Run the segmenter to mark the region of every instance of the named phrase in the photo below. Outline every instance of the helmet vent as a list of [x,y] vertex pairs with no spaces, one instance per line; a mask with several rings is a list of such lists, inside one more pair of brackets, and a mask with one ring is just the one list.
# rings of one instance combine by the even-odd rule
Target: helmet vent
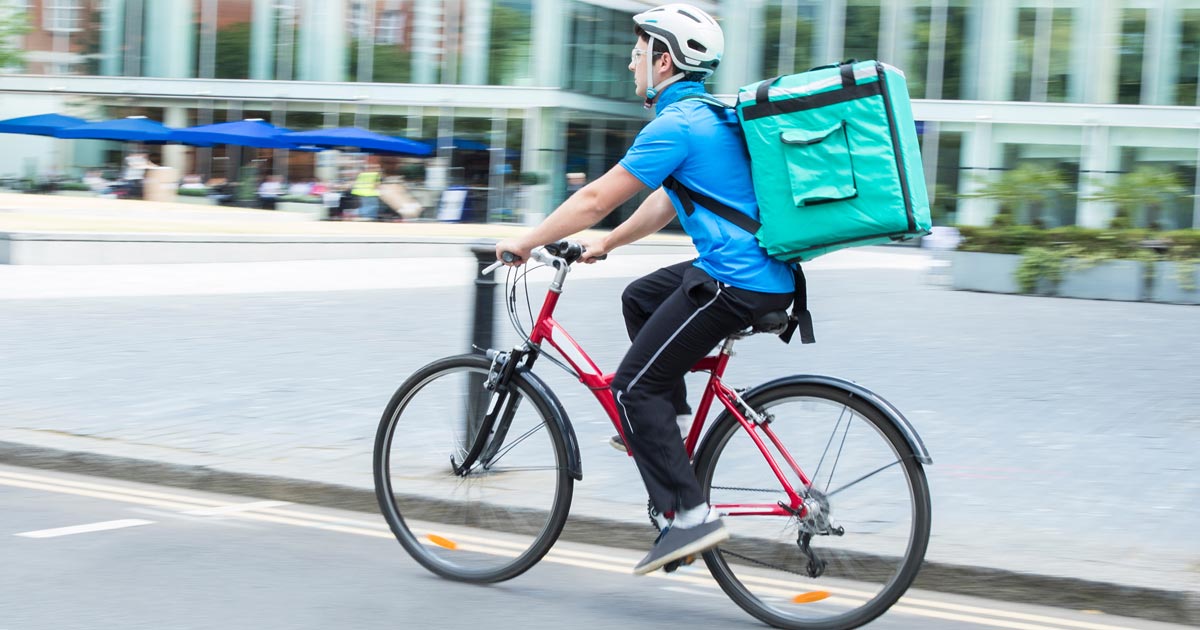
[[700,19],[684,10],[678,10],[679,14],[687,17],[698,23],[704,23]]
[[687,43],[689,48],[702,53],[707,52],[707,47],[702,44],[694,39],[689,39]]

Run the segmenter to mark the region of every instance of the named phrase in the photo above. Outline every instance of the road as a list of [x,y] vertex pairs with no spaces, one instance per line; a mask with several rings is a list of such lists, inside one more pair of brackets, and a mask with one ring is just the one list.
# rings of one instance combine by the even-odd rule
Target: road
[[[930,283],[920,265],[886,253],[884,264],[842,264],[864,254],[856,251],[820,259],[808,271],[818,344],[785,346],[763,335],[740,343],[726,380],[744,386],[791,373],[824,373],[855,380],[894,402],[916,426],[934,458],[929,474],[934,514],[928,561],[1191,593],[1194,608],[1200,595],[1200,477],[1193,445],[1200,441],[1199,330],[1196,307],[959,293]],[[394,388],[413,370],[436,357],[464,351],[472,304],[471,261],[453,258],[126,267],[0,269],[0,280],[26,292],[0,300],[0,441],[342,485],[369,492],[372,439],[380,412]],[[605,445],[612,428],[585,388],[544,361],[538,369],[561,396],[580,440],[585,479],[577,487],[572,513],[643,522],[644,494],[630,461]],[[613,369],[626,346],[618,299],[627,277],[663,257],[617,257],[573,273],[557,315],[605,371]],[[1158,614],[1136,598],[1089,603],[1115,614]],[[35,296],[62,286],[61,277],[74,272],[77,283],[58,297]],[[970,594],[996,595],[986,582],[969,581]],[[510,345],[516,337],[503,331],[497,343]]]
[[[671,575],[631,576],[630,569],[640,555],[632,550],[563,543],[529,573],[502,585],[478,586],[454,583],[431,576],[406,556],[377,515],[4,466],[0,466],[0,503],[7,507],[0,531],[0,556],[5,558],[0,584],[6,603],[0,610],[0,628],[19,630],[89,628],[399,628],[562,628],[565,620],[580,628],[632,628],[671,625],[693,628],[763,627],[727,600],[700,564]],[[913,591],[871,628],[936,630],[989,628],[1117,630],[1123,628],[1152,630],[1179,627],[1145,621]]]

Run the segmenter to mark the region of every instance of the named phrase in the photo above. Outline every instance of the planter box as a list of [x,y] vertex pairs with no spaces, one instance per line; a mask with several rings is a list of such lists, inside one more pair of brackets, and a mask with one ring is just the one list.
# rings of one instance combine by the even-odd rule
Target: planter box
[[1143,299],[1145,265],[1142,261],[1120,260],[1109,260],[1083,270],[1067,271],[1056,292],[1058,296],[1076,298],[1127,301],[1138,301]]
[[196,205],[204,205],[209,206],[216,205],[215,201],[204,196],[198,196],[177,195],[175,201],[176,203],[180,203]]
[[[1145,263],[1138,261],[1114,260],[1103,262],[1087,269],[1067,272],[1056,290],[1043,281],[1039,285],[1035,294],[1087,299],[1136,301],[1144,299],[1144,281]],[[1020,255],[954,251],[952,262],[952,289],[1015,294],[1021,293],[1015,275],[1021,261]]]
[[951,272],[952,276],[951,287],[956,290],[965,290],[1002,293],[1019,293],[1019,288],[1015,278],[1015,273],[1021,259],[1020,255],[953,251]]
[[1191,289],[1185,289],[1180,281],[1178,276],[1179,264],[1172,262],[1156,262],[1155,273],[1150,297],[1150,301],[1183,304],[1200,304],[1200,264],[1191,265],[1192,270]]

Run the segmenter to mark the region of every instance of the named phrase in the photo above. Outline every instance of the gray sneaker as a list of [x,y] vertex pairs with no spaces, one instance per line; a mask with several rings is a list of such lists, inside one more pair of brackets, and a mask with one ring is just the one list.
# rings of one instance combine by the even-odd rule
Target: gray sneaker
[[729,539],[730,535],[721,520],[717,519],[694,527],[683,528],[671,526],[663,533],[648,554],[634,568],[634,574],[641,575],[652,572],[673,562],[707,550]]
[[628,448],[619,434],[612,436],[609,440],[609,445],[615,449],[624,452],[628,453]]

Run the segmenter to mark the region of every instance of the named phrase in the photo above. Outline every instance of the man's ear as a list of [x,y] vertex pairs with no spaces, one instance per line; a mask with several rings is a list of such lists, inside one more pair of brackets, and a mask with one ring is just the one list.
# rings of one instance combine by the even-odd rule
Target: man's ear
[[674,66],[673,60],[669,52],[664,52],[659,56],[657,64],[659,70],[670,74]]

